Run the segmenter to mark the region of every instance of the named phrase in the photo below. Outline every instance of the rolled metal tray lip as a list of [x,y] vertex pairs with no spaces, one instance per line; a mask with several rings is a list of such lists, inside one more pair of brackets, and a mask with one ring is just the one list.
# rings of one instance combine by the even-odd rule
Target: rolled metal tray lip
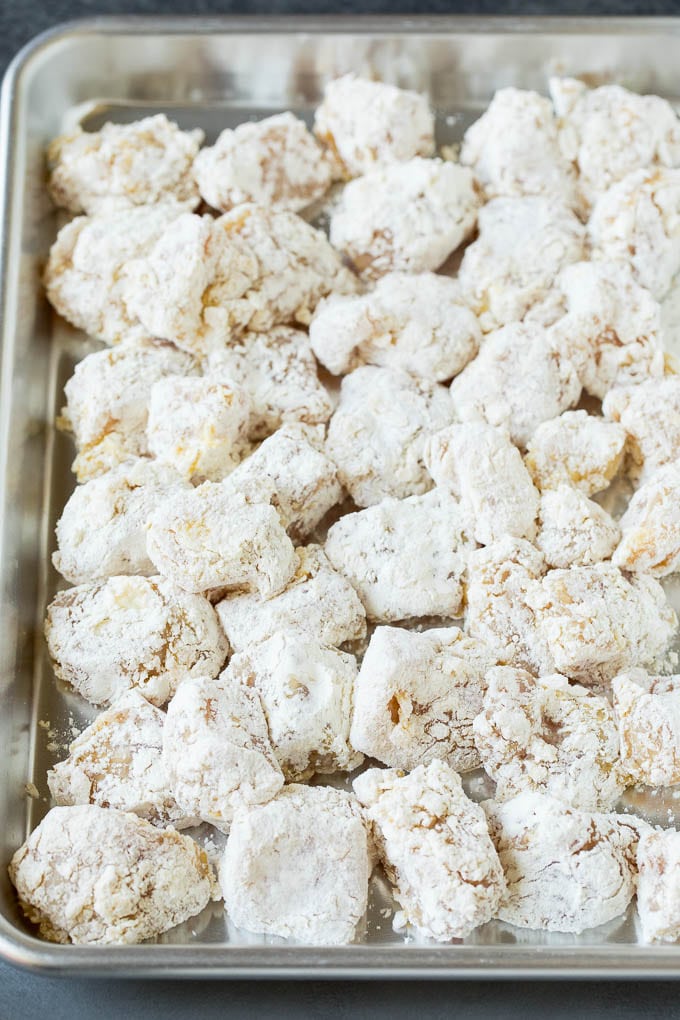
[[485,977],[490,980],[545,979],[595,980],[610,979],[644,980],[677,978],[680,974],[677,945],[634,946],[623,951],[615,947],[457,946],[445,945],[437,947],[394,946],[382,948],[360,945],[335,947],[186,945],[78,946],[51,944],[14,928],[6,919],[0,917],[0,956],[10,963],[29,971],[55,977],[94,977],[210,979],[337,979],[372,980],[377,978],[393,980],[414,979],[461,980]]
[[[48,943],[16,927],[7,917],[0,915],[0,957],[17,967],[52,976],[257,979],[349,978],[356,979],[462,979],[483,977],[494,980],[535,979],[666,979],[680,977],[680,947],[673,945],[502,946],[476,945],[306,947],[301,945],[202,945],[73,946]],[[603,18],[594,16],[412,15],[170,16],[116,15],[67,20],[37,35],[19,50],[5,71],[0,96],[0,149],[3,153],[0,181],[0,487],[6,478],[9,401],[5,399],[11,385],[13,345],[6,343],[8,326],[7,305],[13,296],[9,249],[14,234],[15,134],[18,89],[23,75],[41,53],[75,36],[140,34],[157,36],[223,34],[428,34],[483,33],[531,34],[548,31],[557,34],[680,34],[680,16],[644,16]],[[0,559],[8,552],[0,548]]]

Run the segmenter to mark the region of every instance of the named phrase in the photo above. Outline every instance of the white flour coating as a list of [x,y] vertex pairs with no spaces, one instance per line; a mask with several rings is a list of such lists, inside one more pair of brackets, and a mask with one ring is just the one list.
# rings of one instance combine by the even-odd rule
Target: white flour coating
[[680,569],[680,515],[677,510],[680,497],[680,460],[676,460],[659,469],[635,492],[620,522],[622,538],[613,556],[613,562],[622,569],[649,573],[658,578],[675,573]]
[[589,414],[583,409],[564,413],[539,425],[528,444],[525,463],[537,487],[544,491],[570,485],[587,496],[591,496],[607,488],[622,466],[626,444],[626,431],[621,425]]
[[216,895],[216,882],[205,852],[190,838],[170,828],[163,831],[136,815],[90,805],[53,808],[14,856],[10,865],[10,877],[18,892],[21,907],[30,920],[40,925],[40,935],[53,942],[83,944],[137,943],[153,937],[198,914]]
[[146,551],[146,520],[158,503],[164,503],[190,488],[171,467],[148,460],[132,457],[104,474],[77,487],[68,500],[56,527],[57,549],[52,558],[55,568],[71,583],[80,583],[122,574],[153,574],[154,566]]
[[204,136],[202,130],[182,131],[162,113],[128,124],[107,123],[97,132],[78,131],[57,138],[48,146],[47,157],[49,169],[48,188],[53,201],[73,213],[95,213],[101,210],[153,204],[172,198],[192,210],[201,200],[192,173],[192,165]]
[[182,683],[168,707],[163,736],[162,757],[168,779],[177,802],[183,810],[227,832],[235,809],[240,805],[252,805],[268,801],[283,787],[284,779],[269,740],[266,718],[257,691],[238,683],[225,672],[217,680],[206,676],[188,679]]
[[327,774],[355,769],[363,762],[363,755],[353,749],[349,737],[353,690],[357,669],[354,657],[321,643],[314,637],[292,630],[281,630],[262,642],[253,645],[233,656],[223,677],[253,688],[259,693],[267,721],[272,748],[287,781],[298,782],[309,778],[315,773]]
[[497,915],[502,920],[521,927],[552,931],[578,933],[605,923],[623,913],[635,892],[636,876],[636,848],[641,835],[651,830],[646,822],[634,816],[611,813],[595,813],[568,807],[552,797],[535,792],[525,792],[502,804],[487,801],[484,805],[492,838],[504,869],[508,888]]
[[505,890],[502,868],[491,841],[483,810],[465,796],[459,776],[446,763],[436,760],[425,766],[420,766],[408,775],[395,770],[370,769],[354,781],[354,788],[371,824],[379,855],[402,911],[395,919],[402,927],[410,923],[424,935],[442,942],[464,937],[495,916]]
[[290,938],[312,945],[336,945],[351,942],[367,908],[368,882],[371,868],[367,830],[355,798],[342,791],[327,787],[313,787],[294,784],[285,787],[269,804],[237,810],[219,871],[219,879],[228,916],[237,927],[253,932]]
[[333,568],[320,545],[309,544],[296,550],[299,562],[296,572],[282,592],[272,598],[261,600],[256,595],[236,593],[220,601],[216,607],[221,624],[233,648],[237,651],[247,650],[251,646],[270,637],[279,631],[292,629],[314,638],[324,645],[335,646],[363,638],[366,634],[366,614],[358,596],[347,579]]
[[158,380],[151,388],[148,410],[147,439],[149,451],[159,462],[169,464],[185,479],[197,483],[207,480],[217,482],[228,476],[240,462],[248,446],[247,436],[250,417],[250,404],[247,392],[240,386],[206,377],[185,377],[174,375]]
[[371,291],[364,295],[332,297],[321,302],[310,325],[311,346],[319,361],[334,375],[344,374],[364,364],[401,369],[432,382],[443,382],[458,374],[478,351],[481,334],[475,315],[465,306],[456,280],[431,273],[407,273],[393,272],[382,277]]
[[339,478],[358,506],[365,507],[389,497],[401,498],[425,492],[433,486],[423,462],[423,451],[427,437],[454,421],[454,409],[447,389],[393,369],[367,366],[359,368],[343,379],[338,407],[329,425],[327,443],[327,455],[337,464]]
[[58,422],[59,426],[72,432],[78,451],[73,467],[79,482],[84,482],[111,469],[130,457],[147,454],[146,426],[151,389],[156,381],[168,375],[192,375],[195,369],[191,358],[168,343],[155,341],[120,345],[115,348],[97,351],[88,355],[76,365],[74,373],[64,386],[66,402]]
[[664,653],[675,634],[678,622],[677,617],[658,581],[646,574],[627,576],[609,562],[551,570],[528,590],[527,602],[535,615],[536,639],[543,648],[544,671],[556,671],[587,685],[597,685],[608,681],[619,672],[632,666],[645,666]]
[[437,269],[472,232],[475,226],[479,201],[471,171],[456,164],[435,159],[416,158],[371,172],[348,183],[342,193],[338,205],[331,213],[330,238],[334,247],[345,253],[361,276],[373,281],[391,271],[419,272]]
[[426,443],[424,453],[425,463],[436,484],[448,490],[459,499],[474,538],[481,544],[488,544],[507,535],[532,540],[535,535],[539,496],[524,465],[520,452],[511,442],[506,430],[482,423],[469,422],[452,426],[432,436]]
[[680,270],[680,169],[667,169],[659,167],[633,171],[601,195],[595,203],[587,228],[595,259],[628,262],[637,282],[649,290],[658,301],[662,300],[671,287],[673,279]]
[[493,649],[499,662],[538,672],[542,664],[543,656],[536,646],[534,615],[527,602],[529,592],[535,581],[541,577],[546,569],[543,555],[528,541],[507,536],[494,543],[472,552],[468,558],[465,617],[465,627],[467,632]]
[[585,229],[568,206],[544,196],[493,199],[480,209],[478,220],[479,236],[465,251],[458,276],[463,295],[478,318],[483,331],[488,332],[508,323],[521,320],[531,307],[546,297],[558,274],[565,266],[584,257]]
[[216,675],[222,667],[229,651],[228,643],[222,632],[214,609],[203,596],[187,594],[160,577],[117,576],[102,583],[84,584],[58,593],[48,608],[45,629],[46,637],[56,676],[69,684],[90,702],[97,705],[113,702],[132,687],[154,705],[162,706],[171,698],[182,681],[194,675]]
[[323,101],[315,112],[314,131],[340,166],[343,176],[351,177],[367,173],[378,165],[407,161],[417,156],[431,156],[434,151],[434,118],[425,96],[384,83],[347,74],[328,83],[325,88]]
[[181,215],[183,209],[175,203],[166,203],[105,212],[92,217],[76,217],[62,228],[50,250],[44,276],[47,297],[56,310],[72,324],[91,336],[108,344],[152,338],[155,334],[140,323],[135,312],[128,307],[125,269],[130,260],[150,252],[169,224]]
[[465,131],[460,158],[462,164],[471,166],[489,199],[499,196],[543,195],[574,205],[574,170],[560,150],[556,121],[550,101],[536,92],[509,87],[497,91],[483,115]]
[[177,217],[139,258],[125,265],[125,298],[128,308],[151,334],[174,341],[181,348],[201,355],[221,346],[231,337],[249,329],[262,332],[281,324],[308,323],[318,301],[332,291],[353,292],[357,282],[322,233],[291,212],[277,212],[247,203],[218,218],[188,214]]
[[342,500],[343,494],[336,467],[325,453],[323,426],[311,426],[293,423],[285,425],[264,441],[255,452],[245,459],[229,477],[226,487],[235,493],[239,493],[251,502],[271,503],[278,512],[281,522],[294,542],[307,537],[330,509]]
[[452,383],[450,390],[457,416],[465,422],[480,421],[507,429],[513,442],[520,446],[526,446],[541,423],[555,417],[578,402],[581,392],[581,384],[575,363],[553,343],[549,331],[534,323],[513,323],[497,330],[487,336],[476,359],[470,363]]
[[611,557],[621,537],[621,531],[618,524],[602,507],[576,488],[564,484],[542,493],[538,517],[539,523],[536,544],[544,556],[548,566],[565,568],[574,565],[581,566],[595,563]]
[[90,804],[131,812],[163,828],[170,825],[180,828],[197,824],[196,819],[187,816],[178,806],[173,796],[161,755],[165,713],[152,705],[136,690],[130,690],[121,696],[112,707],[98,716],[70,746],[68,757],[54,766],[47,774],[48,785],[55,803],[59,805]]
[[680,832],[671,828],[664,831],[657,831],[645,834],[638,843],[637,864],[639,874],[637,886],[637,906],[642,928],[643,941],[677,942],[680,937]]
[[565,158],[577,168],[578,186],[583,205],[587,206],[612,185],[632,171],[657,165],[680,166],[680,124],[671,104],[657,96],[641,96],[617,85],[605,85],[591,90],[581,81],[570,78],[552,78],[549,85],[559,122],[559,143]]
[[490,649],[455,627],[433,629],[420,633],[399,628],[382,626],[375,628],[356,680],[350,741],[354,747],[390,767],[410,770],[439,758],[460,773],[475,768],[481,763],[473,740],[472,721],[481,710],[485,686],[485,672],[497,662]]
[[559,275],[556,286],[563,296],[566,313],[555,325],[553,332],[556,342],[580,356],[579,372],[584,389],[590,394],[601,399],[614,386],[640,383],[650,378],[663,376],[664,353],[661,337],[662,330],[660,305],[648,290],[636,283],[629,265],[621,262],[580,262],[566,267]]
[[400,500],[389,498],[360,512],[346,515],[329,529],[325,550],[330,561],[351,583],[360,597],[369,620],[387,622],[422,616],[456,617],[462,614],[463,581],[468,555],[476,546],[470,536],[458,501],[440,488],[429,493]]
[[603,403],[603,410],[605,417],[622,425],[629,437],[629,448],[633,462],[631,468],[634,476],[639,476],[639,481],[644,482],[654,474],[657,469],[680,458],[680,376],[669,375],[659,379],[653,379],[635,386],[617,387],[608,393]]
[[318,378],[316,362],[307,336],[304,332],[280,325],[265,333],[246,333],[237,341],[233,341],[210,355],[206,374],[212,378],[229,381],[244,389],[250,400],[249,437],[254,440],[265,438],[283,425],[299,421],[308,424],[326,423],[334,410],[330,395]]
[[286,534],[276,509],[267,503],[253,503],[231,488],[228,481],[221,483],[205,482],[196,489],[183,490],[158,504],[148,518],[146,534],[148,555],[158,571],[186,591],[205,592],[215,588],[245,589],[254,591],[263,598],[281,591],[293,575],[298,563],[292,543]]
[[525,671],[507,667],[491,668],[486,675],[487,687],[482,710],[474,721],[474,738],[483,766],[496,783],[496,800],[505,801],[525,791],[545,793],[571,807],[585,810],[610,811],[626,786],[626,775],[620,764],[618,732],[613,711],[606,698],[597,695],[557,674],[535,678]]
[[618,722],[621,758],[634,783],[656,787],[680,785],[680,676],[650,676],[644,669],[636,668],[619,674],[612,680],[613,702]]
[[221,132],[213,146],[203,148],[194,161],[194,174],[203,199],[214,208],[226,212],[243,202],[254,202],[273,210],[288,210],[297,212],[321,197],[329,187],[332,179],[332,167],[319,145],[302,121],[288,111],[256,122],[247,122]]

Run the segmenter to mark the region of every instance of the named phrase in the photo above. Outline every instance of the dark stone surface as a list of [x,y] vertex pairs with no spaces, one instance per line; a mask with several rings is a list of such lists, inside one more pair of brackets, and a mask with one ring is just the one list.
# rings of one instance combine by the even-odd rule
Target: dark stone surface
[[[0,962],[0,1020],[32,1020],[43,1016],[52,1020],[111,1020],[122,1017],[149,1020],[180,1020],[193,1015],[205,1020],[230,1016],[293,1018],[320,1017],[330,1020],[408,1017],[442,1019],[454,1016],[486,1018],[573,1020],[610,1016],[620,1020],[642,1020],[680,1016],[680,986],[669,982],[628,984],[612,982],[575,983],[413,982],[406,983],[264,982],[88,981],[37,977]],[[447,3],[442,0],[335,0],[314,3],[297,0],[256,0],[231,3],[206,0],[129,0],[125,2],[101,0],[0,0],[0,67],[4,67],[16,51],[38,33],[63,21],[107,14],[200,14],[373,13],[488,14],[667,15],[680,14],[680,0],[577,0],[554,4],[539,0],[459,0]]]

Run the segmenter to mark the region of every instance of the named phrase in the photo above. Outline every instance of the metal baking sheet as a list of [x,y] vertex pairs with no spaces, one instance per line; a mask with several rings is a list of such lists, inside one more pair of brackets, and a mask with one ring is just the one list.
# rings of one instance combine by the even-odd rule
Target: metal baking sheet
[[[67,124],[80,120],[93,129],[107,119],[124,121],[161,109],[185,127],[202,126],[211,140],[224,127],[289,108],[308,118],[327,80],[351,69],[428,93],[436,110],[439,142],[455,142],[500,86],[544,89],[549,73],[584,75],[591,84],[612,81],[680,100],[679,19],[428,18],[336,19],[155,19],[122,18],[73,23],[41,37],[19,54],[7,74],[2,95],[2,353],[0,404],[0,558],[0,952],[11,961],[38,970],[69,973],[239,977],[312,976],[383,977],[672,976],[680,972],[680,946],[644,946],[638,943],[633,907],[624,917],[579,936],[524,931],[499,922],[489,923],[461,942],[441,945],[391,930],[392,899],[384,882],[374,878],[366,924],[355,945],[324,950],[240,932],[230,927],[220,903],[149,945],[103,948],[52,945],[36,938],[21,916],[5,870],[10,857],[48,808],[45,772],[94,712],[80,698],[57,688],[41,637],[45,605],[61,582],[50,564],[54,524],[74,483],[69,468],[74,448],[52,424],[62,402],[62,389],[75,364],[93,345],[51,313],[39,286],[40,269],[58,225],[44,187],[44,145]],[[654,821],[669,824],[680,804],[670,793],[628,794],[628,804]],[[485,793],[480,778],[471,775],[467,787],[475,798]]]

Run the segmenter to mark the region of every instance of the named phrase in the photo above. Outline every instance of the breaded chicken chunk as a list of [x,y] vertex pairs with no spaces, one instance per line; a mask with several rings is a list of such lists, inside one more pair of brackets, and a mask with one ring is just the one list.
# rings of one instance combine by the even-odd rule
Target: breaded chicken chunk
[[345,515],[329,529],[325,549],[331,564],[349,580],[361,599],[369,621],[388,622],[423,616],[456,617],[462,613],[463,581],[469,552],[475,547],[458,501],[439,488],[424,495],[398,500],[391,498],[357,513]]
[[389,272],[404,271],[415,273],[437,269],[460,244],[470,236],[475,226],[479,201],[471,171],[457,164],[436,159],[414,159],[375,170],[348,183],[331,215],[330,234],[331,243],[348,257],[359,274],[366,280],[375,280]]
[[401,908],[395,919],[395,928],[411,924],[424,935],[441,942],[464,937],[495,916],[505,891],[503,871],[491,841],[482,809],[466,797],[459,776],[446,763],[436,760],[427,765],[421,765],[408,775],[396,770],[370,769],[354,781],[354,788],[370,822],[380,858]]
[[460,773],[478,767],[480,760],[473,738],[472,723],[482,706],[486,671],[496,663],[493,653],[481,642],[467,636],[457,627],[437,628],[420,633],[396,627],[379,626],[373,633],[356,680],[350,741],[357,749],[393,768],[413,769],[439,758]]
[[182,131],[162,113],[128,124],[107,123],[97,132],[86,132],[80,129],[71,134],[58,137],[48,147],[47,157],[49,169],[48,187],[53,201],[71,212],[92,214],[104,209],[122,209],[132,206],[148,205],[171,199],[192,210],[201,199],[192,175],[192,165],[204,136],[202,130]]
[[114,576],[104,582],[83,584],[58,593],[48,607],[45,633],[55,673],[94,705],[112,703],[131,688],[137,690],[153,705],[162,706],[171,698],[182,680],[197,675],[217,676],[230,649],[212,606],[202,595],[188,594],[161,577]]
[[338,164],[343,176],[351,177],[366,173],[380,165],[407,161],[417,156],[431,156],[434,151],[434,118],[425,96],[382,82],[374,81],[348,74],[326,84],[324,97],[315,114],[314,131]]
[[192,839],[169,828],[162,830],[136,815],[93,805],[54,807],[13,856],[9,871],[23,911],[30,920],[39,925],[42,937],[54,942],[93,945],[137,943],[153,937],[200,913],[215,895],[216,883],[207,855]]
[[325,157],[319,145],[302,121],[288,111],[254,122],[244,122],[235,128],[222,131],[213,146],[203,148],[193,162],[194,175],[202,197],[211,207],[226,212],[244,202],[254,202],[271,209],[297,212],[321,197],[329,187],[333,176],[331,161]]

